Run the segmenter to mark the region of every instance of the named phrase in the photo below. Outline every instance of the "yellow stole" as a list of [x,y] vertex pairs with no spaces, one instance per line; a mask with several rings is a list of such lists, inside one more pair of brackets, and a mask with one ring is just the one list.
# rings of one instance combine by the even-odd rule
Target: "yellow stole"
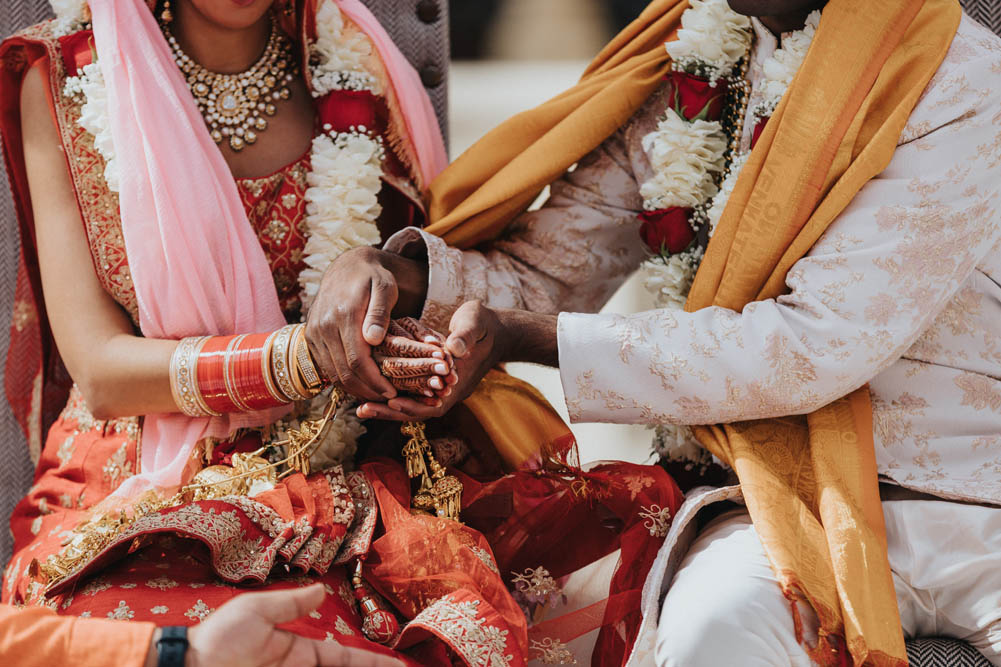
[[[739,310],[747,303],[783,294],[787,270],[804,255],[861,189],[887,166],[911,111],[948,50],[962,16],[958,0],[830,0],[808,56],[748,160],[709,247],[688,299],[688,311],[714,305]],[[809,415],[696,428],[701,443],[736,470],[754,524],[787,598],[807,600],[820,618],[820,641],[812,655],[820,664],[839,664],[839,646],[845,641],[854,665],[906,665],[906,655],[888,562],[872,439],[872,412],[866,387]],[[497,236],[548,184],[625,123],[660,83],[670,64],[662,45],[677,31],[686,0],[654,0],[637,20],[611,42],[588,69],[578,85],[537,108],[514,117],[475,144],[432,184],[431,230],[458,247],[469,247]]]

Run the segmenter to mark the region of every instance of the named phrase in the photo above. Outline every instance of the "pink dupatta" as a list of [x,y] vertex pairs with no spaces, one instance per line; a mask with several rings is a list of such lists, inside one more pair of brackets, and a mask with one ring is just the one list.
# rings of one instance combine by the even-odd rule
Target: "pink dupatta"
[[[142,335],[149,338],[175,339],[195,335],[222,335],[272,331],[285,324],[266,257],[249,222],[227,164],[212,139],[155,20],[143,0],[89,0],[98,60],[108,90],[111,128],[120,178],[120,200],[123,235],[137,297]],[[280,409],[216,418],[190,418],[180,414],[145,416],[142,438],[140,473],[126,481],[114,495],[120,499],[134,497],[148,489],[174,489],[180,484],[197,442],[206,437],[225,437],[238,428],[271,423],[285,412]],[[415,72],[370,12],[357,0],[332,0],[369,36],[384,61],[419,159],[419,168],[427,183],[446,165],[445,149],[431,104]]]

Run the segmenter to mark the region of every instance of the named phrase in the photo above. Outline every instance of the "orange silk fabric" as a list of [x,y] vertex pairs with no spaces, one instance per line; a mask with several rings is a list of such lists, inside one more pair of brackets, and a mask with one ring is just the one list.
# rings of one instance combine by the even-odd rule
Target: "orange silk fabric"
[[155,628],[153,623],[126,622],[104,619],[87,619],[59,616],[48,608],[17,608],[7,605],[0,605],[0,654],[8,667],[50,667],[54,665],[72,665],[76,667],[101,667],[107,665],[116,665],[122,667],[141,667],[145,662]]
[[[745,166],[694,283],[686,309],[693,310],[713,305],[739,310],[752,301],[777,297],[785,291],[785,276],[792,265],[806,253],[865,184],[888,166],[911,111],[945,56],[962,16],[956,0],[900,0],[861,4],[847,0],[835,0],[827,5],[812,47],[792,86],[772,117]],[[813,656],[821,664],[835,663],[831,634],[844,638],[855,664],[905,665],[906,657],[893,585],[886,557],[886,540],[878,489],[868,388],[863,387],[848,396],[809,415],[698,428],[700,442],[736,469],[752,519],[788,598],[805,597],[819,616],[821,641]]]
[[[915,103],[944,58],[958,27],[961,11],[957,0],[887,0],[877,3],[830,0],[809,55],[747,162],[692,288],[688,310],[715,305],[738,310],[751,301],[775,297],[785,290],[785,274],[811,247],[863,186],[887,166]],[[844,642],[855,665],[906,665],[906,655],[888,563],[872,441],[872,416],[867,388],[862,389],[810,415],[698,428],[699,441],[737,471],[747,504],[766,551],[789,599],[805,599],[820,617],[820,641],[812,656],[821,664],[842,664]],[[601,53],[576,87],[498,127],[466,152],[432,184],[431,231],[465,248],[495,237],[549,183],[626,122],[658,84],[670,65],[662,44],[676,32],[686,1],[657,0]]]

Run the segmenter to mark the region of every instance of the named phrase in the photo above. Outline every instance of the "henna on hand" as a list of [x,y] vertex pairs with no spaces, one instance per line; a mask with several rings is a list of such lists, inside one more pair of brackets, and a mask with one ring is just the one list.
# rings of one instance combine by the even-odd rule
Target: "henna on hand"
[[397,390],[423,398],[433,398],[448,394],[450,385],[456,381],[452,356],[444,348],[445,337],[410,317],[391,321],[384,342],[374,350],[374,358],[381,372]]
[[429,359],[434,358],[434,352],[442,353],[442,349],[440,346],[418,341],[411,338],[389,334],[385,338],[383,343],[374,349],[375,354],[387,358],[398,357],[420,359],[420,358]]

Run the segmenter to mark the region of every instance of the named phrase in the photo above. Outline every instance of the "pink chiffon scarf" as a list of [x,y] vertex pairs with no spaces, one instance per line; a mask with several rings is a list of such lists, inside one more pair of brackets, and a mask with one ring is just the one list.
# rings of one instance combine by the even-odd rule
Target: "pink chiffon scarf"
[[[90,0],[95,44],[108,93],[112,136],[120,177],[120,201],[123,235],[138,303],[141,333],[148,338],[175,339],[196,335],[220,335],[274,331],[285,324],[267,260],[244,209],[229,168],[211,137],[155,20],[143,0]],[[285,413],[287,408],[215,418],[190,418],[181,414],[147,415],[144,420],[139,474],[127,480],[112,496],[122,501],[152,489],[171,491],[179,486],[199,440],[225,437],[237,429],[271,423]],[[446,164],[445,148],[433,109],[417,75],[370,12],[357,0],[332,0],[369,36],[384,61],[419,159],[419,170],[428,184]]]

